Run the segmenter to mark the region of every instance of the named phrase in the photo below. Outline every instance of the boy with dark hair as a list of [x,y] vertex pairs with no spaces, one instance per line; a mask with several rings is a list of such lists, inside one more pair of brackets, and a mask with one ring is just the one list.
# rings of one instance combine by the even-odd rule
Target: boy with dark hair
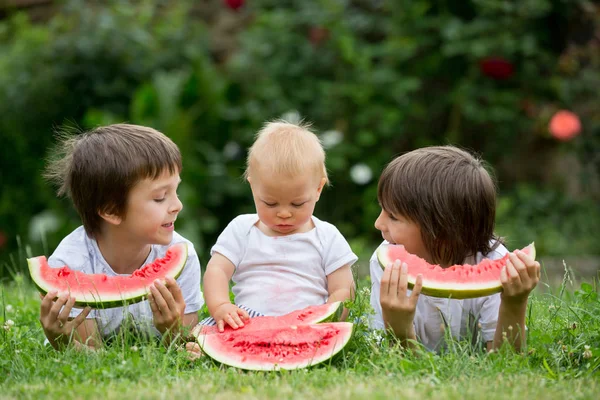
[[[496,190],[494,182],[481,161],[467,152],[452,146],[420,148],[396,158],[383,171],[378,184],[378,199],[382,210],[374,225],[381,232],[385,243],[400,244],[409,252],[443,268],[456,264],[477,264],[485,258],[500,259],[509,252],[494,234],[496,199]],[[432,297],[420,294],[422,282],[419,276],[411,293],[407,288],[407,265],[397,261],[381,270],[375,252],[370,262],[372,286],[371,303],[376,312],[372,325],[376,328],[390,329],[397,338],[406,343],[410,340],[418,340],[429,350],[437,350],[444,345],[444,333],[447,329],[457,339],[475,331],[490,350],[503,344],[503,332],[515,348],[520,349],[525,344],[525,314],[529,295],[539,281],[540,265],[524,252],[509,255],[509,259],[501,274],[503,292],[494,295],[464,300]]]
[[200,263],[192,243],[174,232],[174,223],[183,206],[177,194],[182,164],[179,149],[167,136],[151,128],[125,124],[116,124],[98,128],[79,135],[62,137],[56,152],[48,166],[45,176],[59,184],[59,195],[68,195],[84,223],[63,239],[48,261],[51,267],[68,266],[72,269],[91,274],[102,273],[111,276],[130,274],[142,266],[164,256],[169,246],[183,241],[188,245],[188,258],[183,271],[177,280],[166,278],[166,285],[157,280],[151,288],[148,300],[125,307],[92,310],[88,307],[83,310],[73,309],[75,299],[66,295],[56,298],[57,292],[49,292],[41,301],[40,320],[49,343],[57,349],[71,344],[78,348],[98,348],[104,339],[119,331],[125,323],[132,324],[131,329],[158,336],[167,335],[169,340],[179,334],[183,326],[191,327],[198,323],[197,312],[204,303],[200,287]]

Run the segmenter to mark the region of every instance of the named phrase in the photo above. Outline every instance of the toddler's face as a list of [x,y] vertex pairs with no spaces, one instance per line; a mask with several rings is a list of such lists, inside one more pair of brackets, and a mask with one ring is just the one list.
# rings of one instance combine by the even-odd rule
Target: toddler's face
[[393,214],[383,209],[375,222],[375,227],[380,230],[384,239],[392,244],[403,245],[407,251],[424,259],[428,262],[432,264],[432,258],[425,246],[422,240],[420,228],[418,224],[411,221],[403,216],[398,214]]
[[257,213],[261,223],[260,227],[267,235],[280,236],[309,231],[313,226],[311,219],[316,203],[319,198],[326,179],[309,174],[305,174],[292,178],[270,173],[261,172],[253,175],[249,180],[253,195]]

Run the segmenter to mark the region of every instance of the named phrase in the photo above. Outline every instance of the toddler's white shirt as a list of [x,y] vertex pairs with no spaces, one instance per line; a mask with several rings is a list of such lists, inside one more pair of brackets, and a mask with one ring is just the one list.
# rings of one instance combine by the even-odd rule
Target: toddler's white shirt
[[[109,276],[115,276],[119,275],[111,268],[102,255],[95,239],[88,237],[83,227],[80,226],[63,239],[48,260],[48,264],[55,268],[67,265],[69,268],[89,274],[105,274]],[[200,286],[200,265],[198,257],[192,243],[175,232],[170,245],[153,245],[144,265],[164,256],[169,246],[181,242],[188,243],[188,257],[183,271],[176,280],[180,288],[186,304],[185,314],[198,311],[203,306],[204,302]],[[92,309],[87,319],[96,319],[100,333],[104,337],[117,333],[125,319],[129,319],[132,328],[142,331],[146,331],[158,336],[160,332],[154,327],[152,312],[148,300],[146,300],[141,302],[122,307],[106,309]],[[71,319],[75,317],[83,310],[73,308],[70,314]]]
[[307,232],[273,237],[265,235],[255,224],[259,221],[257,214],[244,214],[233,219],[221,234],[211,250],[211,255],[217,252],[231,261],[236,268],[233,275],[235,302],[266,315],[277,316],[312,305],[325,304],[328,298],[327,276],[347,264],[351,265],[358,260],[347,242],[336,227],[313,216],[312,218],[315,228]]
[[[501,298],[499,293],[493,295],[476,298],[459,300],[460,299],[437,298],[421,294],[418,300],[414,320],[415,333],[418,340],[429,350],[437,351],[444,346],[444,331],[450,329],[452,337],[459,339],[470,336],[472,341],[485,343],[493,340],[496,328]],[[384,329],[384,325],[380,300],[380,288],[383,270],[378,261],[376,249],[370,260],[371,292],[371,304],[375,312],[370,322],[371,327],[375,329]],[[476,254],[475,265],[485,258],[495,260],[501,258],[509,252],[501,243],[497,248],[485,256],[480,253]],[[381,244],[388,244],[386,240]],[[412,291],[408,290],[407,295]]]

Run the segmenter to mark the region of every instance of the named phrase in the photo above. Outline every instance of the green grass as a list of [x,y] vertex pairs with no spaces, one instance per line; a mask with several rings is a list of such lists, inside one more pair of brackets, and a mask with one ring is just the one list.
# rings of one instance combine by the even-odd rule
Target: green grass
[[[477,350],[462,342],[451,342],[447,351],[441,354],[422,352],[416,355],[407,353],[367,329],[364,318],[357,320],[356,335],[344,354],[328,364],[306,370],[265,373],[246,372],[218,365],[206,358],[191,363],[177,347],[164,348],[155,343],[125,337],[116,339],[111,345],[98,352],[80,353],[70,350],[61,353],[43,346],[43,333],[38,320],[39,298],[34,288],[18,275],[15,280],[0,286],[0,398],[49,398],[72,399],[95,398],[109,399],[136,398],[208,398],[221,399],[242,398],[358,398],[381,399],[395,398],[454,399],[558,398],[583,399],[600,398],[600,303],[596,288],[586,283],[574,288],[567,278],[557,290],[536,290],[531,299],[528,315],[529,341],[524,354],[516,354],[507,348],[492,354]],[[368,288],[363,286],[351,308],[353,318],[364,314],[368,308]],[[2,329],[8,319],[15,323],[9,329]]]

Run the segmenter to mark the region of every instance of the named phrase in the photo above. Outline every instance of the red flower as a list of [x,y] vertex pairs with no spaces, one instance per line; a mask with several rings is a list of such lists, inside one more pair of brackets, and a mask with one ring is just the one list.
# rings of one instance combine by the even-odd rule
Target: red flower
[[223,0],[226,6],[235,11],[236,11],[244,5],[245,1],[246,0]]
[[560,110],[554,114],[550,121],[548,128],[553,137],[562,141],[567,141],[578,135],[581,131],[581,123],[579,117],[573,112],[566,110]]
[[326,28],[318,26],[314,26],[310,28],[309,35],[309,39],[311,43],[315,46],[319,45],[326,40],[329,36],[329,30]]
[[480,69],[483,74],[493,79],[500,80],[504,80],[509,78],[513,75],[514,71],[514,67],[512,63],[505,59],[500,57],[489,57],[480,61]]

